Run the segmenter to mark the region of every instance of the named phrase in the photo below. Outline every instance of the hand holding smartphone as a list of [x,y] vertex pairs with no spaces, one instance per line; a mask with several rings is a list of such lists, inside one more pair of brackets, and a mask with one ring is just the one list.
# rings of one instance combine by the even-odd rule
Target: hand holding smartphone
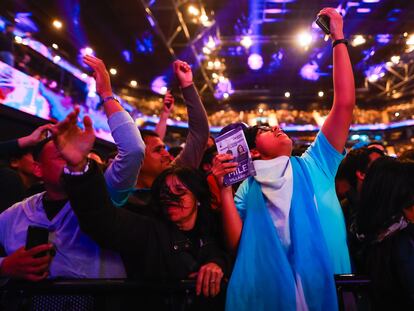
[[319,15],[315,22],[325,33],[325,34],[329,35],[331,33],[330,30],[330,20],[328,16],[326,15]]
[[[48,229],[42,227],[36,226],[28,226],[25,249],[28,250],[36,246],[49,243],[49,233]],[[34,256],[35,258],[39,258],[47,255],[47,252],[42,252]]]

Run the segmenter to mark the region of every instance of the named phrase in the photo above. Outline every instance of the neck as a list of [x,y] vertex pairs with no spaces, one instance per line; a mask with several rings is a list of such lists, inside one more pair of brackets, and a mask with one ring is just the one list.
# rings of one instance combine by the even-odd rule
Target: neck
[[197,216],[197,209],[195,209],[195,211],[185,219],[181,221],[182,222],[176,224],[180,230],[185,231],[189,231],[193,229],[195,225]]
[[138,179],[136,186],[136,188],[140,189],[145,188],[151,188],[153,183],[155,179],[153,176],[147,175],[145,173],[141,174],[143,173],[139,174]]
[[67,195],[64,191],[56,189],[52,189],[46,185],[45,184],[46,191],[45,196],[47,200],[54,201],[62,200],[67,199]]

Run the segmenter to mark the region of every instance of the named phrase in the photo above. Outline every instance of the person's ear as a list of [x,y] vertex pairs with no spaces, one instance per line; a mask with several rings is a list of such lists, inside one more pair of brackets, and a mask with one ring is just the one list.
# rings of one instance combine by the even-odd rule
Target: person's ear
[[40,163],[36,161],[34,161],[33,164],[33,175],[39,178],[42,178],[43,174],[42,173],[42,167]]
[[250,153],[253,160],[258,159],[262,156],[261,155],[259,151],[255,148],[254,148],[250,150]]

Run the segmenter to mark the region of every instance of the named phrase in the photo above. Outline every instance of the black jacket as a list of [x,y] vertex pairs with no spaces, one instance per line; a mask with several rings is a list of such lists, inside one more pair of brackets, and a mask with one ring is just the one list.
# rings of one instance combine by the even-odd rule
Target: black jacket
[[226,253],[219,248],[213,237],[213,233],[200,233],[198,220],[194,229],[189,232],[180,231],[174,224],[154,217],[140,215],[122,208],[115,208],[112,204],[106,190],[105,181],[96,164],[92,161],[89,171],[81,176],[63,176],[71,205],[77,216],[82,230],[98,243],[101,247],[112,249],[121,253],[127,271],[128,277],[136,279],[159,280],[186,279],[191,272],[197,272],[200,267],[209,262],[215,262],[221,267],[224,273],[228,273],[230,261]]

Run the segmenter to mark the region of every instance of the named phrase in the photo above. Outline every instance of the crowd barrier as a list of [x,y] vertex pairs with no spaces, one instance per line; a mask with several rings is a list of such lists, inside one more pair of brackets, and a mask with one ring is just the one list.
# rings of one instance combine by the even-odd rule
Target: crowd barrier
[[[50,311],[76,311],[159,310],[179,311],[190,310],[220,310],[224,309],[225,284],[223,284],[221,293],[216,299],[206,299],[202,297],[197,297],[195,293],[195,280],[185,280],[165,282],[139,282],[122,279],[56,279],[43,281],[37,283],[12,280],[7,281],[0,288],[1,299],[0,310],[13,311]],[[336,275],[335,279],[340,311],[351,310],[371,310],[369,295],[370,280],[366,277],[350,274],[345,275]]]

